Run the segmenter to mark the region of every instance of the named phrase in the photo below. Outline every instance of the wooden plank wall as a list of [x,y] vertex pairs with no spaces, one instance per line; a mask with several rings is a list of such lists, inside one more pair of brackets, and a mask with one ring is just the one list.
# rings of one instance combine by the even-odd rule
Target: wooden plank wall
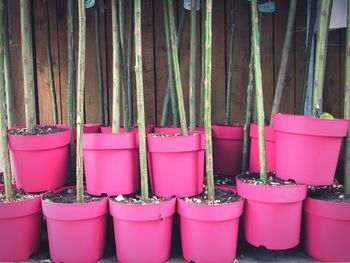
[[[142,0],[142,24],[145,100],[146,119],[148,123],[159,123],[160,119],[167,80],[167,61],[164,31],[163,0]],[[288,13],[289,1],[276,1],[277,11],[273,14],[264,14],[262,32],[262,65],[266,115],[269,119],[278,71]],[[231,17],[230,12],[231,0],[214,0],[213,12],[213,122],[220,122],[224,121],[226,55],[225,48],[228,43],[228,35]],[[245,0],[237,0],[233,85],[232,108],[232,121],[243,122],[246,102],[246,90],[248,75],[250,28],[249,2]],[[49,0],[51,35],[55,80],[59,109],[59,121],[67,124],[67,40],[66,1],[58,0]],[[299,107],[304,70],[304,53],[306,10],[306,1],[299,1],[285,85],[282,101],[281,113],[294,113]],[[34,54],[34,65],[36,76],[36,90],[38,98],[38,115],[40,123],[52,123],[51,100],[49,90],[48,69],[44,35],[43,4],[41,0],[32,1]],[[331,112],[337,117],[341,117],[343,101],[342,93],[343,71],[343,58],[345,34],[343,30],[334,30],[329,34],[329,53],[325,83],[325,111]],[[24,124],[24,110],[19,11],[19,0],[10,0],[9,5],[9,17],[13,74],[15,93],[16,125]],[[94,9],[87,9],[87,57],[86,80],[86,123],[100,123],[99,102],[97,88],[97,75],[95,42]],[[100,10],[100,23],[105,95],[105,114],[110,120],[112,99],[112,74],[111,69],[112,57],[110,0],[105,0],[104,9]],[[186,107],[188,110],[188,78],[190,38],[190,21],[188,15],[180,56],[180,65]],[[200,84],[200,41],[198,41],[197,67],[197,89]],[[175,0],[178,14],[182,7],[182,0]],[[77,7],[75,13],[75,27],[77,30]],[[198,25],[198,40],[201,35],[200,25]],[[198,24],[202,15],[198,14]],[[199,109],[199,89],[197,104]]]

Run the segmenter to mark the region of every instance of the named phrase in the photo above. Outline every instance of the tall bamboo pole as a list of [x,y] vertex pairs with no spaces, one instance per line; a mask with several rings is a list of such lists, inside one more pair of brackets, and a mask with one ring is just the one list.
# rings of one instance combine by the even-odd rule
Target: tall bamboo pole
[[327,54],[328,34],[329,25],[331,13],[332,4],[333,0],[321,0],[321,4],[320,11],[318,28],[316,40],[316,48],[314,81],[313,96],[313,115],[318,117],[322,110],[322,99],[324,83],[324,78]]
[[111,0],[112,20],[112,42],[113,52],[112,61],[113,69],[112,67],[113,73],[113,98],[112,131],[114,133],[118,133],[120,126],[120,87],[121,83],[120,68],[120,47],[119,30],[117,12],[117,5],[116,0]]
[[259,149],[260,171],[260,177],[262,181],[266,181],[267,179],[266,163],[265,146],[265,139],[264,141],[265,136],[264,127],[265,123],[264,110],[263,94],[262,81],[261,67],[260,48],[260,40],[259,23],[257,5],[257,0],[251,0],[251,12],[252,34],[252,42],[254,53],[254,61],[255,83],[255,88],[258,124],[258,132],[259,136],[258,137]]
[[190,60],[189,65],[190,63],[189,74],[189,108],[190,122],[189,127],[192,131],[196,129],[196,59],[197,45],[196,41],[197,35],[196,28],[197,12],[196,7],[197,9],[197,0],[192,0],[191,3],[191,28],[190,51]]
[[232,0],[231,11],[231,23],[229,43],[228,52],[227,51],[228,57],[227,69],[226,84],[226,88],[225,119],[225,125],[230,125],[231,105],[232,81],[233,73],[233,56],[234,46],[235,24],[235,20],[236,4],[236,0]]
[[[345,67],[344,92],[344,118],[346,119],[350,119],[350,63],[350,1],[348,1],[347,14],[347,23],[346,40],[345,63]],[[345,193],[350,194],[350,128],[349,128],[347,133],[345,151],[345,162],[344,179]]]
[[95,32],[95,38],[96,54],[97,60],[98,82],[98,86],[100,113],[100,120],[102,125],[106,125],[105,119],[104,102],[104,93],[103,76],[102,55],[100,40],[100,16],[99,18],[100,10],[100,2],[101,1],[97,0],[95,4],[94,10]]
[[133,117],[133,102],[132,104],[133,99],[132,95],[133,95],[132,91],[131,72],[131,63],[132,45],[132,41],[133,29],[132,31],[133,25],[133,0],[129,0],[128,3],[128,13],[129,11],[128,20],[128,34],[127,38],[126,59],[126,68],[127,88],[127,98],[129,107],[128,108],[129,112],[128,113],[128,120],[130,125],[134,124]]
[[199,124],[203,124],[204,112],[204,78],[205,64],[204,60],[205,54],[205,26],[206,4],[206,0],[201,0],[201,8],[202,12],[201,23],[201,69],[202,75],[201,79],[200,92],[200,105]]
[[25,102],[25,110],[26,128],[31,131],[36,123],[35,96],[34,89],[34,81],[33,60],[32,39],[31,16],[31,11],[30,0],[20,0],[20,9],[21,31],[21,41],[22,55],[23,77],[24,90]]
[[136,78],[137,100],[137,105],[138,125],[139,133],[138,131],[139,139],[140,168],[141,176],[141,195],[143,199],[148,199],[148,174],[147,167],[146,150],[145,127],[144,97],[143,84],[142,59],[142,48],[141,15],[141,0],[135,0],[134,14],[135,44],[135,74]]
[[6,121],[5,99],[4,97],[5,91],[4,64],[4,35],[5,31],[4,24],[4,10],[5,6],[4,4],[4,0],[0,0],[0,88],[1,86],[0,95],[0,124],[1,140],[0,138],[2,160],[5,188],[5,195],[7,200],[11,200],[13,196],[12,182],[11,179],[12,178],[11,171],[10,160],[8,148],[8,143]]
[[168,5],[169,19],[169,25],[171,38],[172,52],[172,59],[174,74],[175,81],[175,85],[177,96],[178,107],[180,120],[180,124],[182,133],[182,135],[187,135],[187,130],[186,117],[184,103],[182,88],[181,78],[180,74],[179,59],[177,45],[177,40],[175,28],[174,12],[173,1],[171,0],[167,0]]
[[11,66],[10,45],[9,33],[8,14],[8,9],[7,0],[5,0],[4,2],[3,0],[4,6],[4,31],[5,29],[4,36],[4,64],[5,84],[6,94],[7,116],[7,126],[10,128],[14,127],[15,122],[14,115],[14,94],[12,82],[12,70]]
[[272,118],[273,114],[279,113],[280,104],[283,91],[288,61],[292,39],[294,25],[297,6],[297,0],[291,0],[290,2],[288,19],[286,31],[283,48],[281,58],[279,72],[277,81],[275,91],[274,99],[271,113],[270,122],[270,126],[272,126]]
[[49,77],[50,89],[52,105],[53,121],[54,125],[58,123],[58,119],[57,100],[55,84],[54,74],[52,58],[51,37],[50,20],[49,8],[48,4],[48,0],[43,0],[44,7],[45,31],[46,49],[47,53],[48,65]]
[[84,97],[85,93],[84,89],[85,79],[86,39],[86,21],[85,0],[78,0],[79,26],[78,50],[77,87],[77,122],[76,120],[77,128],[77,145],[76,166],[77,173],[76,175],[77,179],[77,183],[76,187],[77,189],[77,203],[84,202],[84,196],[83,173],[83,150],[82,146],[83,142],[83,131],[84,109]]

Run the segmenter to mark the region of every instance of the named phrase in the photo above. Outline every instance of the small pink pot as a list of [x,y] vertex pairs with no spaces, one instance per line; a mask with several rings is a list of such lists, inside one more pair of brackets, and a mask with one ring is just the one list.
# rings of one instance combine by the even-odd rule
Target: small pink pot
[[[40,200],[42,196],[38,196],[34,198],[16,202],[0,203],[0,262],[8,262],[21,261],[26,259],[39,250],[41,235],[41,227],[42,217]],[[0,190],[4,188],[0,185]]]
[[67,126],[57,125],[59,127],[65,128],[68,130],[62,132],[51,134],[25,136],[8,134],[11,160],[15,177],[16,185],[20,188],[27,192],[41,192],[56,189],[64,185],[67,176],[68,166],[69,146],[71,139],[71,128]]
[[53,262],[92,262],[96,261],[102,257],[104,253],[106,230],[106,222],[108,207],[108,200],[105,198],[97,202],[66,204],[48,202],[42,199],[43,212],[46,217],[47,222],[50,257]]
[[242,163],[243,141],[243,127],[239,126],[235,127],[228,126],[224,126],[212,125],[213,151],[213,157],[214,173],[221,175],[230,175],[234,176],[242,172]]
[[239,218],[243,211],[243,200],[232,203],[217,205],[194,204],[185,202],[184,200],[178,199],[178,212],[180,215],[180,220],[182,247],[183,256],[187,262],[234,262],[236,255],[239,222]]
[[306,116],[291,115],[285,114],[273,114],[273,127],[276,137],[276,172],[280,178],[285,180],[292,179],[301,184],[318,185],[329,185],[333,183],[342,140],[346,135],[349,123],[349,121],[344,119],[323,119]]
[[271,250],[276,250],[289,249],[298,245],[300,241],[300,235],[302,208],[302,202],[306,197],[307,189],[307,185],[279,186],[264,186],[248,184],[236,179],[237,185],[237,193],[241,196],[246,199],[244,211],[244,226],[245,238],[247,242],[256,247],[263,246]]
[[183,197],[193,196],[202,192],[204,171],[204,152],[205,146],[203,134],[194,134],[186,136],[175,136],[163,137],[147,136],[148,163],[153,191],[157,196],[166,197],[176,196]]
[[170,252],[172,228],[172,219],[175,211],[176,201],[175,199],[157,204],[147,204],[143,205],[127,204],[116,202],[110,199],[109,202],[110,212],[113,217],[117,256],[118,261],[128,263],[150,263],[164,262],[169,258]]
[[350,262],[350,251],[349,247],[350,241],[350,203],[337,203],[329,201],[318,200],[313,198],[306,198],[304,203],[305,237],[305,251],[312,257],[323,262]]
[[[265,125],[264,129],[265,133],[265,139],[266,161],[266,166],[268,171],[275,172],[276,168],[275,145],[275,134],[274,130],[270,127]],[[258,125],[253,123],[251,123],[250,128],[250,135],[251,139],[250,148],[250,152],[249,171],[252,172],[259,172],[260,168],[259,156],[258,139]]]
[[[154,127],[155,126],[150,124],[145,127],[145,133],[148,134],[152,133],[154,128]],[[110,127],[101,127],[101,132],[104,133],[112,133],[112,128]],[[137,134],[138,130],[138,127],[131,127],[129,130],[129,132],[136,132]],[[120,132],[125,132],[125,129],[124,128],[120,128]]]
[[127,133],[126,132],[112,134],[104,133],[96,133],[84,134],[83,139],[83,146],[84,164],[87,193],[94,195],[99,195],[104,194],[111,195],[128,194],[136,192],[138,190],[139,182],[139,159],[137,133],[133,132]]

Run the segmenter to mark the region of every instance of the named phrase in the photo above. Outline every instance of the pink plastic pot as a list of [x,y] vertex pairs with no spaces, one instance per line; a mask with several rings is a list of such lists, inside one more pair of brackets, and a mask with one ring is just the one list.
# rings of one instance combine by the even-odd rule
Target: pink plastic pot
[[221,175],[230,175],[234,176],[240,173],[242,169],[242,163],[243,141],[243,128],[240,126],[220,126],[212,125],[213,151],[213,157],[214,173]]
[[324,201],[311,198],[307,198],[304,203],[305,223],[305,248],[307,253],[315,259],[325,262],[350,262],[350,251],[349,247],[350,241],[350,203],[337,203],[328,201]]
[[[162,126],[160,127],[154,127],[154,133],[171,134],[181,133],[182,132],[180,127]],[[195,132],[200,133],[200,132],[204,133],[204,128],[203,126],[199,126],[197,127]],[[190,132],[192,132],[189,129],[187,130]]]
[[183,257],[189,262],[201,262],[205,263],[226,262],[234,262],[236,255],[237,239],[238,235],[239,219],[243,210],[243,200],[232,203],[217,205],[191,204],[184,201],[185,200],[178,199],[178,212],[180,215],[180,220],[182,247]]
[[339,119],[323,119],[305,116],[278,114],[273,114],[273,127],[275,131],[276,139],[276,172],[280,178],[287,180],[292,179],[298,183],[314,185],[328,185],[333,183],[342,140],[346,135],[349,123],[349,120]]
[[98,133],[100,132],[101,124],[84,124],[83,128],[83,132],[86,133]]
[[[275,134],[274,130],[270,127],[266,125],[264,129],[265,133],[265,138],[266,160],[266,166],[268,171],[275,172],[276,168],[275,145]],[[250,128],[250,135],[251,139],[250,146],[250,155],[249,168],[250,172],[259,172],[260,166],[259,158],[258,139],[258,126],[257,124],[251,123]]]
[[215,185],[215,188],[227,191],[230,191],[236,193],[237,191],[237,187],[232,185],[233,186],[227,185]]
[[107,197],[97,202],[83,203],[65,204],[48,202],[42,199],[43,212],[46,217],[47,222],[50,257],[53,262],[92,262],[96,261],[102,257],[104,253],[106,229],[106,221],[108,208]]
[[84,168],[85,170],[86,184],[87,192],[94,195],[100,195],[104,193],[108,195],[129,194],[137,191],[139,184],[139,159],[137,133],[133,132],[122,133],[110,134],[106,133],[84,134],[83,139]]
[[110,212],[113,217],[117,256],[118,261],[126,263],[150,263],[164,262],[169,258],[171,241],[172,225],[172,218],[175,211],[176,201],[175,199],[157,204],[147,204],[145,205],[125,204],[117,202],[109,199]]
[[204,152],[205,146],[203,134],[193,134],[186,136],[175,136],[163,137],[147,136],[148,162],[153,191],[157,196],[166,197],[176,196],[183,197],[193,196],[202,192],[203,185],[204,165]]
[[25,136],[8,134],[11,160],[17,186],[27,192],[41,192],[58,188],[64,185],[67,175],[68,167],[69,145],[71,138],[71,128],[67,126],[57,125],[68,130],[62,132],[51,134]]
[[[39,250],[41,235],[41,224],[42,218],[40,196],[34,198],[16,202],[0,203],[0,262],[8,262],[21,261],[26,259]],[[3,188],[0,185],[0,190]]]
[[[145,127],[145,133],[148,134],[152,133],[154,128],[154,127],[155,126],[150,124]],[[101,132],[104,133],[112,133],[112,128],[110,127],[101,127]],[[128,130],[131,132],[138,132],[138,127],[133,127]],[[120,132],[125,132],[125,129],[124,128],[120,128]]]
[[244,211],[244,226],[245,238],[247,242],[256,247],[263,246],[271,250],[276,250],[289,249],[298,245],[300,241],[300,235],[302,208],[302,201],[306,198],[307,186],[303,185],[281,186],[261,186],[244,183],[237,178],[237,193],[241,196],[246,199]]

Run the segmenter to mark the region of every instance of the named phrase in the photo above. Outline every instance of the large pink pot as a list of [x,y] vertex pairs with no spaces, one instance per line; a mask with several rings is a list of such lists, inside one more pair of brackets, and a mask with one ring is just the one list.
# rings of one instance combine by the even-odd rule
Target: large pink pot
[[175,211],[176,201],[175,199],[157,204],[124,204],[109,199],[110,212],[113,217],[117,256],[118,261],[126,263],[150,263],[164,262],[169,258],[170,252],[172,228],[172,218]]
[[[154,126],[155,125],[150,124],[145,127],[145,133],[148,134],[153,132]],[[101,127],[101,132],[104,133],[112,133],[112,128],[110,127]],[[131,127],[129,130],[129,132],[138,132],[138,127]],[[124,128],[120,128],[120,132],[125,132],[125,129]]]
[[106,229],[106,222],[108,207],[107,198],[95,202],[67,204],[48,202],[42,199],[43,212],[46,217],[47,222],[50,257],[53,262],[92,262],[96,261],[102,257],[104,253]]
[[[275,134],[274,130],[270,127],[265,125],[264,129],[265,133],[265,141],[266,159],[266,163],[267,171],[275,172],[276,168],[275,145]],[[251,123],[250,128],[250,135],[251,139],[250,146],[250,152],[249,171],[252,172],[259,172],[260,168],[259,156],[258,139],[258,125],[253,123]]]
[[245,238],[247,242],[256,247],[263,246],[271,250],[276,250],[289,249],[298,245],[300,241],[300,233],[302,210],[302,201],[306,198],[307,186],[302,185],[282,186],[263,186],[244,183],[237,178],[237,193],[246,199],[244,211],[244,226]]
[[243,127],[239,126],[220,126],[212,125],[213,151],[213,157],[214,173],[221,175],[230,175],[234,176],[242,172],[242,163],[243,141]]
[[130,194],[135,192],[138,190],[139,182],[139,159],[137,133],[133,132],[127,133],[118,133],[114,134],[110,133],[96,133],[84,134],[83,139],[84,168],[85,170],[86,184],[87,192],[94,195],[100,195],[104,193],[108,195]]
[[71,128],[67,126],[59,125],[57,126],[68,129],[62,132],[51,134],[25,136],[8,134],[11,159],[17,187],[22,189],[27,192],[41,192],[56,189],[64,185],[67,176],[68,166],[69,146],[71,139]]
[[318,200],[313,198],[307,198],[304,203],[305,237],[305,249],[308,254],[318,260],[325,262],[350,262],[350,251],[349,247],[350,241],[350,203],[337,203],[329,201]]
[[163,197],[169,197],[173,196],[184,197],[193,196],[202,192],[204,171],[204,152],[205,146],[203,134],[191,134],[193,135],[183,136],[155,137],[151,135],[147,136],[148,161],[152,187],[155,195]]
[[341,145],[343,136],[345,138],[350,121],[342,119],[323,119],[305,116],[290,115],[282,114],[273,114],[273,127],[276,137],[276,172],[279,177],[286,180],[292,179],[299,183],[313,185],[328,185],[333,183]]
[[236,255],[237,239],[238,235],[239,219],[243,210],[243,200],[232,203],[217,205],[194,204],[185,202],[184,200],[178,199],[178,212],[180,215],[180,220],[182,247],[183,257],[189,262],[209,262],[214,263],[218,262],[222,263],[229,262],[234,262]]
[[[21,201],[4,203],[0,203],[0,262],[8,262],[21,261],[26,259],[39,250],[41,235],[41,227],[42,217],[40,200],[42,196],[38,196],[32,199],[28,199]],[[1,185],[0,190],[3,189]]]

